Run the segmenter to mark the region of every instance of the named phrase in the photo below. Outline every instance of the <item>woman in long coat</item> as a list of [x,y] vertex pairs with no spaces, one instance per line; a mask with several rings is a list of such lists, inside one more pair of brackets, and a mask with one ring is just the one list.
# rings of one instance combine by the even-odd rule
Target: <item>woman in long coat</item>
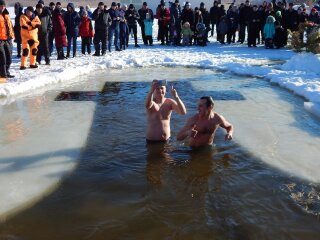
[[66,30],[65,26],[64,19],[61,6],[57,3],[54,11],[53,12],[52,22],[53,26],[55,41],[56,48],[57,52],[57,58],[58,60],[62,60],[66,58],[64,55],[64,51],[63,48],[68,46],[67,45]]

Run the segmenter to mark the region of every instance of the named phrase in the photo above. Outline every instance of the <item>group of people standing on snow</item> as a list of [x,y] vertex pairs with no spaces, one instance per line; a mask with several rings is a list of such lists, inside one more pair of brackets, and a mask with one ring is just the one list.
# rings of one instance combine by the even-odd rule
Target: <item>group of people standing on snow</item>
[[[112,1],[110,9],[101,1],[92,13],[89,6],[83,7],[77,12],[73,3],[68,3],[67,10],[63,9],[60,2],[52,2],[46,7],[44,1],[40,0],[35,8],[29,6],[23,11],[22,5],[18,2],[14,4],[15,16],[15,22],[13,27],[4,0],[0,0],[0,77],[8,78],[13,77],[9,72],[12,55],[12,39],[17,45],[17,57],[21,59],[20,70],[26,69],[28,58],[30,58],[29,68],[37,68],[43,57],[46,65],[50,65],[50,58],[55,44],[58,60],[77,56],[77,38],[81,36],[81,54],[91,54],[91,47],[93,43],[95,51],[94,56],[105,55],[107,51],[111,52],[113,45],[116,51],[121,51],[127,49],[130,33],[134,38],[134,46],[139,47],[137,36],[138,27],[140,25],[143,44],[153,46],[153,23],[156,18],[159,24],[157,38],[161,45],[198,45],[205,46],[208,42],[208,35],[212,37],[216,32],[216,39],[222,44],[235,42],[236,34],[238,30],[238,38],[237,42],[244,43],[247,35],[247,43],[249,47],[262,43],[268,48],[285,46],[287,41],[287,30],[297,31],[299,24],[307,21],[316,24],[320,24],[320,18],[318,13],[319,5],[313,7],[308,15],[304,3],[296,11],[291,3],[287,6],[286,0],[279,1],[273,0],[269,4],[265,1],[259,6],[250,4],[249,0],[237,6],[232,3],[226,12],[224,5],[220,5],[218,1],[214,1],[212,7],[208,10],[203,2],[193,9],[190,2],[186,2],[181,8],[179,0],[176,0],[167,7],[165,1],[161,0],[155,12],[150,9],[147,2],[143,3],[140,9],[136,10],[134,5],[130,3],[129,7]],[[64,50],[65,46],[67,51],[65,56]]]
[[[228,44],[235,42],[236,33],[238,30],[238,38],[237,42],[244,43],[246,34],[247,34],[247,43],[249,47],[256,46],[256,44],[265,43],[265,48],[271,48],[275,47],[279,48],[285,46],[287,43],[287,29],[292,32],[297,31],[300,23],[310,22],[314,24],[320,24],[320,18],[318,12],[320,8],[317,3],[312,9],[308,15],[306,5],[302,4],[297,10],[294,9],[293,3],[287,4],[286,0],[279,1],[273,0],[270,2],[265,1],[260,5],[251,5],[250,1],[246,0],[245,3],[242,3],[238,6],[231,4],[226,12],[223,5],[219,7],[217,2],[215,1],[213,6],[210,10],[207,21],[211,20],[212,26],[211,31],[211,35],[213,35],[214,26],[216,28],[217,36],[217,40],[224,44],[225,44],[225,37]],[[303,38],[303,34],[301,34],[301,38]]]

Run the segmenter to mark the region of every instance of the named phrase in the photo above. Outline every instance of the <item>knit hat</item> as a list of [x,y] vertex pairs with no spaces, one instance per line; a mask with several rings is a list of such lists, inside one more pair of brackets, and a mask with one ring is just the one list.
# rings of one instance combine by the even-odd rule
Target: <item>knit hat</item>
[[39,2],[36,6],[36,9],[43,8],[43,5],[40,3]]
[[281,11],[278,11],[274,14],[278,17],[279,17],[283,16],[281,15]]
[[312,8],[311,11],[312,12],[317,12],[317,9],[316,8]]
[[175,3],[179,3],[179,0],[175,0]]
[[116,2],[112,2],[111,6],[117,6]]
[[144,7],[145,6],[148,6],[147,2],[143,2]]
[[34,10],[32,6],[29,6],[25,9],[28,11],[32,12],[33,14]]
[[133,3],[132,5],[131,3],[129,6],[129,9],[133,9],[134,7]]
[[4,0],[0,0],[0,6],[5,6],[6,5]]
[[44,5],[44,1],[43,0],[39,0],[38,3],[39,4],[40,4]]

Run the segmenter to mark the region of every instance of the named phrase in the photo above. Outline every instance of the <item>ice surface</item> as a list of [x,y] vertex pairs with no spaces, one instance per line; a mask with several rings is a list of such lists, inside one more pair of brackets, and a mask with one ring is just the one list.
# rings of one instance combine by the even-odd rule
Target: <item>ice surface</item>
[[[71,171],[77,164],[76,160],[80,152],[86,141],[92,121],[95,105],[93,102],[51,102],[50,106],[39,99],[40,102],[25,102],[28,104],[21,106],[20,101],[7,106],[6,113],[1,115],[2,121],[10,124],[10,119],[19,119],[11,125],[4,126],[0,128],[1,138],[2,142],[0,148],[0,220],[4,218],[9,214],[18,210],[24,206],[32,203],[54,189],[65,175]],[[20,108],[21,116],[10,116],[16,107]],[[21,121],[21,125],[16,123]],[[38,108],[35,104],[39,104]]]

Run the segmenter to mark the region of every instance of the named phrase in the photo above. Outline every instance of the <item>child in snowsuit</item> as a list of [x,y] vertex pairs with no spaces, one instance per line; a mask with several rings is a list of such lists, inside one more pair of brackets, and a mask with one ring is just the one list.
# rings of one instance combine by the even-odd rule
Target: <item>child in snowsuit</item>
[[85,54],[86,50],[89,55],[91,54],[91,48],[92,38],[94,35],[94,33],[91,19],[88,16],[87,10],[86,12],[84,9],[83,13],[82,18],[79,29],[79,34],[81,38],[81,50],[82,54]]
[[183,45],[188,46],[186,45],[191,45],[192,41],[192,39],[193,31],[191,30],[189,22],[185,22],[182,27],[182,29],[181,33],[183,37]]
[[267,18],[266,23],[263,30],[265,39],[265,48],[273,48],[273,40],[275,33],[275,24],[274,26],[275,18],[273,16],[269,15]]
[[29,6],[25,11],[25,13],[21,16],[20,21],[21,30],[22,46],[22,54],[20,70],[25,70],[26,68],[28,58],[30,55],[30,68],[37,68],[38,66],[36,64],[37,48],[39,44],[38,37],[38,29],[41,25],[40,19],[36,16],[35,16],[33,7]]
[[152,31],[153,33],[153,22],[154,18],[153,13],[151,9],[148,9],[148,10],[145,15],[145,19],[143,20],[145,28],[145,35],[146,43],[150,45],[151,46],[153,46]]
[[206,46],[206,29],[204,24],[203,23],[199,23],[196,25],[195,38],[195,43],[200,46]]

